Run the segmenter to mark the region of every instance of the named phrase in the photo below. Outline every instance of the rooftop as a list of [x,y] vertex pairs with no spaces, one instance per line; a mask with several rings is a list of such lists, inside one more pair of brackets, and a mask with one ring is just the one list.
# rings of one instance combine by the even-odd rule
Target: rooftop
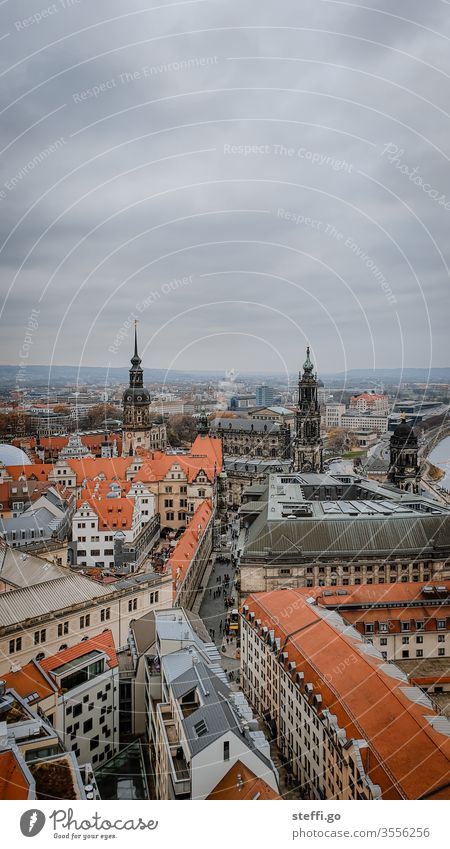
[[268,627],[280,640],[289,662],[295,661],[294,681],[302,671],[306,682],[311,682],[313,693],[321,696],[320,706],[316,709],[323,715],[325,711],[336,716],[339,726],[345,733],[344,740],[366,740],[364,767],[374,785],[380,785],[384,798],[418,799],[424,796],[435,798],[450,798],[450,788],[445,789],[450,765],[450,723],[435,713],[426,695],[410,684],[405,674],[393,664],[386,663],[374,647],[363,642],[359,634],[344,622],[338,613],[309,603],[301,591],[292,589],[249,595],[245,604],[258,621],[257,628]]
[[[244,555],[265,555],[269,552],[284,554],[290,552],[297,558],[299,553],[308,556],[312,554],[332,556],[335,552],[408,551],[416,550],[422,552],[450,545],[450,509],[424,497],[409,494],[373,481],[350,475],[298,474],[270,474],[263,493],[258,493],[257,488],[247,489],[245,495],[255,498],[261,505],[259,512],[253,504],[252,511],[256,517],[248,531]],[[248,509],[245,502],[239,510],[244,515]]]
[[280,796],[262,779],[256,776],[245,764],[238,760],[231,768],[216,786],[207,798],[209,800],[260,800],[264,801],[269,800],[279,800]]
[[52,613],[96,598],[107,597],[115,591],[110,587],[101,585],[79,574],[72,573],[28,587],[24,587],[5,593],[0,593],[0,628],[17,625],[22,622]]

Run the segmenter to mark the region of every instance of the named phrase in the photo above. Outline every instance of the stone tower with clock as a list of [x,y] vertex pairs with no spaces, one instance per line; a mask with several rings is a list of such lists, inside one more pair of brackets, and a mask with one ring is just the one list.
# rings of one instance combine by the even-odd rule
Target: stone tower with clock
[[151,435],[152,425],[150,415],[150,404],[151,400],[149,391],[143,385],[143,371],[137,347],[137,327],[135,323],[135,338],[134,353],[131,359],[131,367],[129,371],[129,386],[125,390],[123,396],[122,456],[134,455],[138,449],[151,450]]

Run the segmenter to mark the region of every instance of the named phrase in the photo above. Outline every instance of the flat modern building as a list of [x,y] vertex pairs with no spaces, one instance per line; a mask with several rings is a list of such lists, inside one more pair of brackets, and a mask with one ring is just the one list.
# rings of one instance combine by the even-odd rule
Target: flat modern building
[[392,663],[387,663],[375,646],[364,642],[363,637],[334,610],[329,610],[306,597],[302,591],[293,589],[249,595],[243,607],[241,620],[241,673],[244,692],[257,711],[262,714],[279,740],[283,754],[303,797],[314,799],[450,799],[448,778],[450,765],[450,721],[435,711],[427,695],[409,681],[405,673]]
[[360,412],[356,410],[347,412],[341,416],[341,427],[351,431],[357,431],[364,430],[381,434],[387,432],[388,426],[388,418],[385,414],[373,412]]
[[3,677],[7,686],[28,699],[28,703],[39,707],[57,733],[65,749],[74,753],[79,763],[91,762],[94,768],[114,755],[119,746],[119,711],[118,662],[113,637],[109,629],[95,637],[79,643],[71,648],[65,648],[40,662],[32,661],[23,667],[16,668]]
[[240,509],[241,525],[245,531],[240,560],[241,590],[243,594],[282,588],[406,582],[428,582],[439,584],[448,575],[450,550],[450,509],[424,497],[353,475],[335,475],[292,473],[288,475],[271,474],[262,492],[250,486],[243,494],[243,503]]
[[255,396],[255,406],[260,407],[270,407],[274,402],[274,392],[273,387],[266,385],[261,385],[256,387]]

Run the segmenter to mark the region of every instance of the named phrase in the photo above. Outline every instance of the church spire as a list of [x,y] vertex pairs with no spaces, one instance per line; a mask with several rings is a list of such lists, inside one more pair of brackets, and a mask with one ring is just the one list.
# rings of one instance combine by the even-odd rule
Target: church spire
[[133,356],[131,360],[133,367],[139,367],[141,364],[141,360],[138,354],[137,333],[137,320],[135,320],[134,339],[134,352]]
[[135,320],[134,345],[134,353],[131,359],[132,368],[129,370],[130,380],[130,387],[143,387],[143,370],[141,366],[141,359],[138,354],[137,331],[137,320]]
[[308,374],[312,374],[314,367],[314,366],[310,359],[310,349],[309,344],[306,349],[306,359],[303,365],[303,370]]

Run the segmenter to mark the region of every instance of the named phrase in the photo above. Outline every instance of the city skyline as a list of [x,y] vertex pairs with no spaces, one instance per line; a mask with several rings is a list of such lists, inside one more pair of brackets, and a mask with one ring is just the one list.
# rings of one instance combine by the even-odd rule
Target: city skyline
[[[29,10],[26,3],[2,8],[11,36],[1,42],[7,77],[25,75],[25,87],[7,98],[1,139],[9,158],[2,157],[0,181],[2,282],[6,294],[0,308],[2,329],[1,363],[16,363],[32,311],[37,319],[28,358],[30,363],[121,365],[127,362],[125,352],[110,350],[128,316],[139,317],[146,365],[179,369],[223,369],[246,362],[248,370],[294,371],[300,351],[310,342],[321,373],[361,367],[442,366],[446,361],[447,217],[450,211],[442,119],[446,103],[443,81],[447,64],[448,17],[444,5],[428,4],[415,10],[416,22],[378,9],[361,11],[308,3],[306,21],[290,1],[274,14],[270,3],[255,4],[227,3],[227,25],[223,27],[216,3],[188,3],[177,9],[142,10],[135,1],[124,12],[120,2],[107,3],[109,25],[102,25],[102,51],[96,44],[106,5],[64,4],[41,25],[22,24]],[[157,16],[158,36],[151,35]]]

